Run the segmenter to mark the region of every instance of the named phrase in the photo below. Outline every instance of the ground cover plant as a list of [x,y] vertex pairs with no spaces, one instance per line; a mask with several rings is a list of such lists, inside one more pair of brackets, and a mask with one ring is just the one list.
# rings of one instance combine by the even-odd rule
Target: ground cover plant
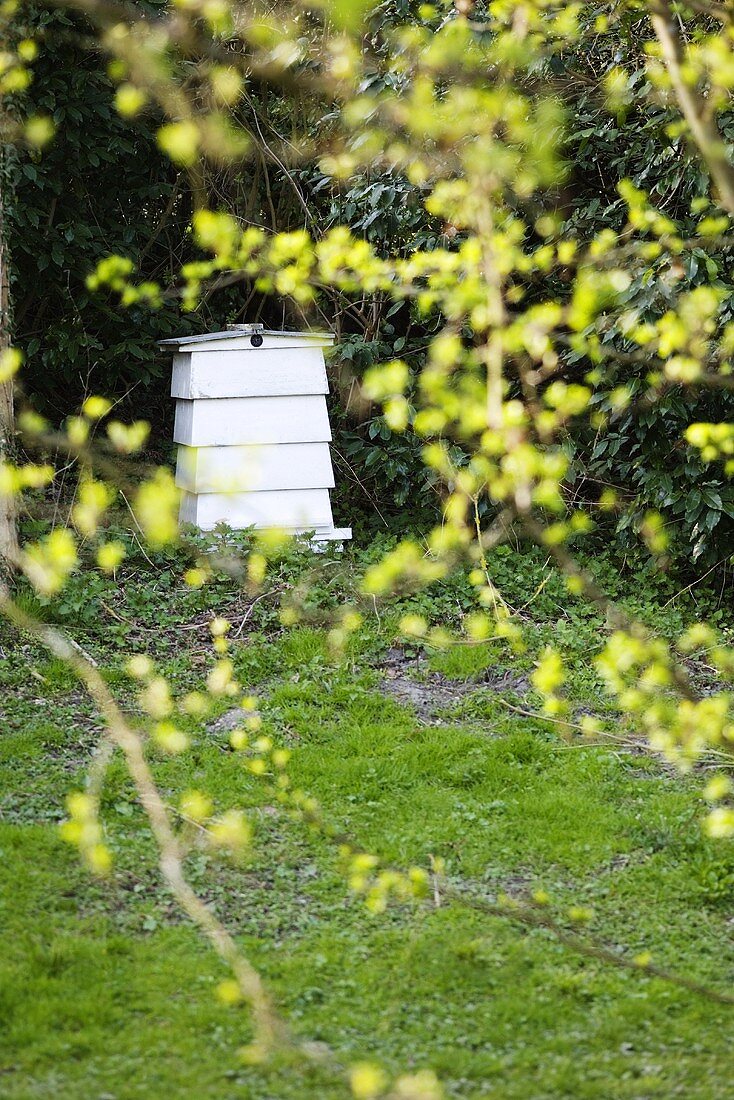
[[[718,762],[706,760],[699,775],[683,778],[647,752],[638,734],[616,714],[605,714],[587,659],[604,630],[580,601],[570,601],[546,557],[528,549],[496,558],[511,600],[546,582],[528,614],[539,645],[560,631],[572,635],[573,709],[606,719],[607,736],[565,738],[537,712],[541,701],[529,682],[533,662],[495,644],[421,652],[399,635],[398,617],[429,609],[458,623],[469,588],[460,576],[446,589],[382,610],[341,654],[335,653],[327,625],[336,570],[340,592],[356,587],[359,560],[319,564],[308,624],[282,628],[277,613],[286,591],[314,568],[305,554],[277,566],[271,594],[254,607],[231,651],[238,677],[262,702],[263,731],[293,753],[288,770],[353,842],[399,866],[446,861],[427,899],[377,916],[349,892],[334,844],[290,819],[230,745],[229,703],[190,725],[191,749],[177,757],[154,752],[155,779],[174,807],[195,788],[210,792],[219,811],[246,806],[256,832],[251,849],[234,863],[195,843],[186,863],[190,880],[247,947],[298,1035],[314,1046],[317,1056],[252,1067],[237,1056],[252,1036],[243,1007],[226,1003],[226,971],[217,969],[156,873],[154,846],[122,760],[111,761],[103,797],[106,841],[114,856],[113,872],[100,882],[89,876],[59,834],[67,794],[81,785],[100,732],[99,717],[66,667],[24,636],[22,666],[15,658],[19,641],[5,626],[2,639],[3,733],[0,808],[5,944],[2,963],[2,1094],[11,1097],[102,1095],[140,1098],[168,1092],[206,1096],[343,1095],[343,1082],[317,1054],[323,1043],[343,1066],[367,1060],[393,1074],[434,1070],[449,1096],[726,1096],[730,1006],[709,999],[729,992],[734,862],[699,826],[706,811],[700,788]],[[171,557],[154,557],[154,568],[134,553],[119,578],[92,589],[79,577],[58,609],[35,609],[62,622],[133,706],[126,666],[131,646],[154,659],[175,687],[203,686],[211,660],[211,611],[226,607],[236,630],[251,605],[234,583],[221,580],[215,597],[171,579]],[[581,942],[640,962],[638,969],[621,969],[558,940],[553,930],[525,927],[481,909],[507,893]],[[699,609],[670,583],[636,591],[631,601],[673,635]],[[433,686],[432,713],[422,718],[394,695],[396,653],[402,679]],[[708,995],[655,977],[646,970],[648,951],[652,962],[708,989]]]

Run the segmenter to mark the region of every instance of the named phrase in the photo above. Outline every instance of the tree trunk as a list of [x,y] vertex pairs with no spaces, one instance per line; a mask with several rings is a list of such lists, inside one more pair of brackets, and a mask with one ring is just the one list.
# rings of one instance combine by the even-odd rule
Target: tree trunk
[[[10,346],[9,289],[8,257],[5,235],[3,198],[5,185],[5,158],[0,159],[0,353]],[[11,568],[17,559],[18,550],[15,497],[0,493],[0,567]],[[14,422],[13,379],[0,383],[0,461],[12,455],[14,436]]]

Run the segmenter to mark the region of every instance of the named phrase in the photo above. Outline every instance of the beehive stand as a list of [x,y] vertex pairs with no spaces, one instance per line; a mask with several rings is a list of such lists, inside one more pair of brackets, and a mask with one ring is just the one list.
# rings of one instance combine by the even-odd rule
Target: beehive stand
[[259,325],[240,325],[222,332],[160,341],[160,346],[174,351],[171,395],[176,401],[174,441],[179,445],[176,480],[183,493],[179,520],[209,531],[222,521],[232,528],[277,528],[292,533],[314,532],[315,542],[351,539],[351,528],[334,528],[329,491],[335,484],[329,448],[331,435],[326,404],[328,389],[323,350],[334,342],[331,334],[270,331]]

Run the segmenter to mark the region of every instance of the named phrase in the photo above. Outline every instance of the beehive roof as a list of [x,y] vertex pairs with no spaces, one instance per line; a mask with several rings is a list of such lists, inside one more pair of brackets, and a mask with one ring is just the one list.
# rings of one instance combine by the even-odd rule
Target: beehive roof
[[264,336],[290,338],[315,339],[331,343],[335,340],[334,334],[322,331],[270,330],[258,324],[234,326],[223,331],[177,337],[158,341],[158,347],[180,347],[204,342],[240,339],[245,336],[258,334]]

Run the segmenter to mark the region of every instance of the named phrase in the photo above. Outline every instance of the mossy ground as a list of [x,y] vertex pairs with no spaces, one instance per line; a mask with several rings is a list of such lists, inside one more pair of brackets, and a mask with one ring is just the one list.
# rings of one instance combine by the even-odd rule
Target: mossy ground
[[[520,899],[542,886],[561,925],[571,904],[594,907],[585,938],[629,955],[648,949],[657,963],[721,991],[730,991],[734,954],[734,851],[701,835],[700,775],[683,778],[647,755],[603,700],[589,660],[606,632],[600,617],[568,597],[540,554],[500,554],[492,563],[496,578],[519,608],[546,581],[525,612],[532,651],[516,658],[492,645],[434,653],[420,666],[470,684],[462,698],[427,725],[382,690],[380,664],[394,639],[394,610],[381,609],[338,660],[328,650],[326,619],[353,579],[352,563],[326,560],[306,589],[310,623],[285,632],[277,624],[277,602],[301,577],[303,562],[284,562],[273,573],[274,594],[253,608],[233,648],[238,675],[261,696],[266,730],[293,750],[291,774],[320,800],[327,817],[360,846],[400,866],[445,858],[449,885],[492,899],[504,891]],[[237,866],[197,849],[188,860],[190,879],[220,914],[264,975],[283,1013],[301,1038],[327,1044],[341,1065],[372,1058],[394,1072],[431,1066],[451,1096],[596,1100],[682,1097],[721,1100],[731,1096],[730,1039],[734,1009],[654,977],[583,957],[540,928],[530,931],[451,899],[373,916],[347,890],[333,847],[284,816],[227,746],[226,737],[203,724],[192,728],[193,748],[175,759],[154,756],[157,782],[172,801],[189,786],[210,791],[220,809],[243,804],[256,826],[252,854]],[[105,789],[105,817],[116,864],[109,880],[93,880],[57,834],[67,792],[80,786],[102,724],[71,674],[5,626],[0,637],[0,924],[0,1095],[9,1100],[137,1100],[174,1097],[268,1100],[347,1096],[343,1078],[326,1067],[294,1062],[245,1068],[236,1053],[250,1035],[247,1011],[221,1005],[213,992],[224,971],[161,886],[145,821],[120,759],[113,762]],[[130,567],[118,583],[77,579],[61,607],[40,609],[65,624],[101,665],[123,704],[131,697],[122,669],[131,651],[149,651],[177,686],[188,689],[202,682],[209,660],[207,617],[211,611],[247,616],[248,599],[223,577],[213,591],[184,592],[174,563],[162,557]],[[538,701],[483,681],[508,671],[515,683],[531,666],[533,647],[557,639],[571,657],[573,706],[604,716],[617,741],[565,740],[532,714]],[[661,629],[673,632],[696,611],[694,602],[650,583],[636,584],[630,604]],[[448,622],[469,603],[462,579],[402,603]],[[624,592],[625,583],[602,561],[601,577]]]

